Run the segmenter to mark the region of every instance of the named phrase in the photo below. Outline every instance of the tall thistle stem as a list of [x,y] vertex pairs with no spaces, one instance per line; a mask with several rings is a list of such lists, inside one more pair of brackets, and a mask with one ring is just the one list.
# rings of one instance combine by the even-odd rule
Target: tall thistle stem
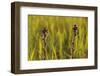
[[42,31],[42,36],[43,44],[44,48],[43,46],[44,52],[43,57],[44,61],[47,57],[47,46],[46,42],[48,31],[45,27],[44,27]]
[[72,29],[73,29],[73,36],[71,46],[71,57],[69,58],[73,59],[74,57],[75,45],[74,47],[75,43],[75,40],[78,33],[78,28],[76,24],[75,23]]

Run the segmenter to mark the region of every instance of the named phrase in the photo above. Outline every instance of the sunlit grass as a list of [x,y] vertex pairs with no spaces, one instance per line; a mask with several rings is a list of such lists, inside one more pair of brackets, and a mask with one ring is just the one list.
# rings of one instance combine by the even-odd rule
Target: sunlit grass
[[[78,32],[77,36],[75,37],[74,44],[73,58],[87,58],[88,56],[88,18],[86,17],[71,17],[65,16],[67,17],[61,16],[50,16],[34,15],[28,15],[28,59],[29,61],[34,60],[47,60],[64,59],[70,59],[72,55],[71,52],[72,45],[73,33],[73,25],[76,24],[77,24],[79,33]],[[46,41],[46,45],[44,45],[44,42],[42,38],[42,32],[41,32],[44,27],[48,30],[48,33],[47,33],[45,41]]]

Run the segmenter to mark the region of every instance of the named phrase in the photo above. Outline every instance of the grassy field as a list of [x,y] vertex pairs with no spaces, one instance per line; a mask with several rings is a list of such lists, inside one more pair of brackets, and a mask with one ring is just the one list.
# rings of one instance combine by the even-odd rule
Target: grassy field
[[[88,56],[88,18],[86,17],[79,17],[63,16],[50,16],[34,15],[28,15],[28,59],[29,61],[34,60],[47,60],[64,59],[73,59],[78,58],[76,59],[83,58],[87,58]],[[76,36],[74,36],[75,32],[73,32],[74,25],[78,26],[77,27]]]

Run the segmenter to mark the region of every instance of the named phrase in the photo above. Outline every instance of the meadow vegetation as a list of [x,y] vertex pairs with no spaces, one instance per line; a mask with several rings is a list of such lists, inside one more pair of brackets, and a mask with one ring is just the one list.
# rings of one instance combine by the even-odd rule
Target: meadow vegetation
[[[63,16],[51,16],[35,15],[28,15],[28,59],[29,61],[34,60],[47,60],[64,59],[72,59],[87,58],[88,56],[88,18],[86,17],[79,17]],[[74,45],[73,50],[74,48],[73,54],[71,53],[72,45],[72,41],[74,36],[73,27],[74,24],[76,24],[78,28],[78,31],[77,35],[74,40]],[[46,32],[45,33],[47,34],[43,34],[42,32],[45,27]]]

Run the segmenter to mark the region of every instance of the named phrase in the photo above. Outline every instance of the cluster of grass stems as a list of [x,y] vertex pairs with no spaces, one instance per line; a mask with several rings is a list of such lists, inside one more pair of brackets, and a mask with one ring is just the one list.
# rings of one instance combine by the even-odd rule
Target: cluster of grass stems
[[[28,59],[29,61],[34,60],[47,60],[64,59],[70,59],[71,57],[72,56],[70,51],[71,51],[73,35],[73,29],[72,29],[74,24],[77,24],[78,26],[79,33],[78,34],[75,39],[74,44],[74,49],[73,56],[74,60],[76,58],[87,58],[88,56],[88,18],[86,17],[79,17],[63,16],[50,16],[34,15],[28,15]],[[43,41],[41,37],[41,29],[45,28],[43,27],[46,27],[48,31],[48,33],[46,41],[46,48],[44,45]]]

